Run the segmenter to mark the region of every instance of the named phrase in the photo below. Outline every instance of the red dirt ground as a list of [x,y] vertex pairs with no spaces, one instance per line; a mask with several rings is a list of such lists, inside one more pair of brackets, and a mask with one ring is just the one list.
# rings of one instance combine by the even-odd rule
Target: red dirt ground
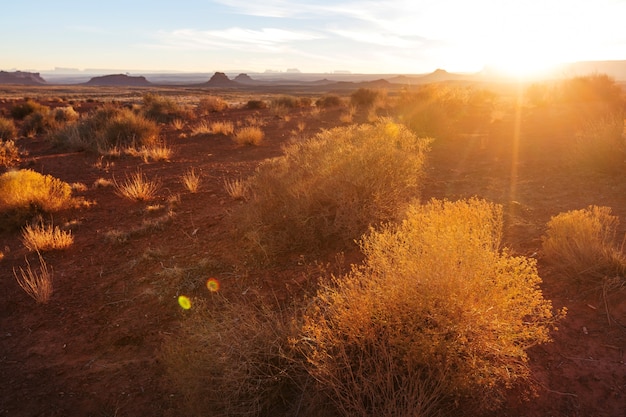
[[[180,294],[198,295],[207,276],[191,276],[170,283],[168,271],[202,262],[211,264],[224,290],[240,285],[243,279],[253,291],[272,289],[285,296],[305,267],[287,259],[281,267],[267,270],[242,267],[235,242],[228,238],[226,217],[230,208],[241,203],[230,198],[223,187],[223,178],[241,178],[251,173],[262,160],[281,154],[281,147],[304,120],[306,135],[340,124],[337,111],[316,116],[295,110],[287,122],[266,109],[259,112],[236,109],[208,117],[212,119],[244,120],[250,116],[264,118],[265,141],[259,146],[236,146],[229,138],[217,135],[185,136],[171,127],[163,127],[174,153],[170,161],[145,163],[135,157],[105,158],[81,152],[60,153],[42,138],[20,139],[17,146],[28,152],[19,166],[52,175],[69,183],[80,182],[89,188],[76,194],[95,204],[54,214],[54,224],[70,223],[76,243],[69,249],[44,255],[55,272],[54,293],[48,305],[37,305],[17,286],[12,269],[24,265],[27,253],[19,239],[19,231],[0,234],[0,249],[5,257],[0,262],[0,416],[177,416],[184,398],[167,385],[158,357],[162,341],[176,331],[183,314],[175,298]],[[510,140],[513,123],[505,123],[485,137],[466,137],[434,143],[429,159],[429,172],[422,200],[433,197],[453,199],[477,196],[505,205],[505,242],[515,253],[538,258],[544,293],[556,308],[567,307],[568,313],[553,336],[554,342],[531,349],[530,366],[538,387],[537,397],[520,403],[512,392],[511,401],[494,415],[515,417],[564,416],[626,417],[626,289],[624,285],[604,293],[600,287],[586,288],[565,282],[542,260],[541,238],[550,217],[566,210],[585,208],[592,204],[612,207],[614,213],[626,224],[626,184],[624,172],[614,175],[582,175],[563,168],[557,145],[522,142],[517,150]],[[147,203],[131,202],[116,195],[112,187],[98,188],[91,186],[98,178],[121,179],[139,167],[150,178],[158,177],[162,183],[158,200]],[[143,221],[163,216],[170,206],[175,214],[160,230],[134,234],[123,244],[107,238],[107,232],[136,230]],[[199,193],[188,193],[180,178],[191,166],[201,173],[203,182]],[[626,232],[622,224],[619,237]]]

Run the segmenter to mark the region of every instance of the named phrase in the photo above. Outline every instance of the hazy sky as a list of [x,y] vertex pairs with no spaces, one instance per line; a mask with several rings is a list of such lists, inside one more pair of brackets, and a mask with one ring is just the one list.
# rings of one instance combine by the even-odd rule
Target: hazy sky
[[302,0],[124,0],[77,1],[67,0],[32,0],[28,1],[3,1],[0,7],[0,70],[45,70],[57,67],[208,72],[236,70],[257,71],[297,68],[303,72],[331,72],[338,70],[366,73],[422,73],[441,68],[451,71],[476,71],[487,65],[522,71],[536,69],[556,62],[626,59],[626,0],[395,0],[373,1],[327,0],[312,1]]

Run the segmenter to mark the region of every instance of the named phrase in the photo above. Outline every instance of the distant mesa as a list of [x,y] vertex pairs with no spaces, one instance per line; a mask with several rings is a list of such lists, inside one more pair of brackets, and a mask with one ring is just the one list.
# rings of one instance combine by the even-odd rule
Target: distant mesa
[[259,81],[252,79],[249,75],[245,73],[241,73],[235,77],[233,81],[242,84],[254,85],[259,83]]
[[215,72],[213,76],[210,79],[205,85],[213,87],[233,87],[238,85],[238,82],[231,80],[227,77],[225,73],[221,72]]
[[43,85],[48,83],[41,77],[39,73],[26,72],[18,71],[12,72],[0,71],[0,84],[30,85]]
[[85,85],[98,86],[151,86],[152,84],[143,76],[131,76],[124,74],[112,74],[114,75],[109,75],[94,77],[89,80]]
[[108,75],[93,77],[86,83],[86,85],[101,86],[148,86],[153,85],[143,76],[130,76],[126,74],[111,74],[113,75]]

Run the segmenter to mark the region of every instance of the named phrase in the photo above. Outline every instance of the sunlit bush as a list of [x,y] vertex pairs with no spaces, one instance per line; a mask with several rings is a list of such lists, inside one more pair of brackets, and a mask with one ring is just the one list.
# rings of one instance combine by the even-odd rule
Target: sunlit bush
[[13,140],[7,140],[3,141],[0,141],[0,167],[9,167],[15,165],[19,160],[19,151]]
[[433,416],[449,413],[454,403],[467,410],[494,408],[501,402],[505,389],[514,385],[523,387],[530,383],[527,348],[550,341],[549,332],[561,314],[554,315],[550,301],[543,298],[534,259],[511,256],[506,250],[500,250],[502,223],[502,207],[480,200],[473,199],[459,202],[433,201],[424,206],[414,205],[408,209],[405,220],[399,225],[389,225],[364,237],[360,245],[366,257],[363,266],[354,266],[351,272],[321,284],[316,300],[305,318],[301,343],[311,373],[344,416]]
[[615,216],[611,215],[611,209],[607,207],[590,206],[586,209],[569,211],[553,217],[548,223],[548,228],[543,238],[543,248],[547,260],[557,267],[559,271],[575,280],[582,282],[588,281],[597,282],[607,276],[626,275],[626,257],[616,244],[616,231],[620,220]]
[[243,127],[234,133],[234,136],[232,137],[233,141],[239,145],[259,145],[264,138],[264,133],[262,129],[256,126],[246,126],[248,127]]
[[385,120],[373,125],[355,125],[323,131],[310,139],[289,145],[284,151],[284,156],[263,162],[247,183],[249,197],[235,215],[237,226],[252,251],[271,257],[281,252],[303,250],[312,251],[330,243],[342,245],[351,242],[365,232],[370,225],[396,218],[410,200],[418,197],[422,181],[425,158],[431,140],[418,138],[403,126]]
[[15,138],[17,134],[17,130],[13,121],[14,120],[3,118],[5,117],[0,117],[0,141],[6,141],[11,140]]
[[9,228],[22,224],[36,213],[45,212],[52,212],[73,206],[76,202],[72,197],[72,190],[70,185],[50,175],[44,175],[31,170],[23,169],[16,171],[8,171],[0,176],[0,228]]

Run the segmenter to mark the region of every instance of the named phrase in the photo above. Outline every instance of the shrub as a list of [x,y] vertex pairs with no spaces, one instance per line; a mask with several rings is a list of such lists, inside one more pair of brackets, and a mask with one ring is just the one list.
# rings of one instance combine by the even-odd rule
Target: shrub
[[272,107],[282,107],[286,109],[294,109],[300,107],[311,107],[311,99],[306,97],[281,96],[282,97],[277,97],[272,100]]
[[116,148],[119,149],[149,147],[157,147],[162,145],[159,136],[160,130],[155,122],[135,113],[128,109],[123,109],[110,106],[104,106],[97,109],[88,116],[75,123],[70,124],[58,130],[52,134],[52,138],[62,145],[104,153]]
[[36,112],[45,113],[49,110],[49,108],[31,100],[26,100],[25,102],[16,104],[11,108],[10,113],[12,118],[16,120],[22,120],[31,114]]
[[154,122],[125,109],[114,117],[108,120],[103,127],[100,143],[107,149],[114,147],[124,148],[145,146],[147,147],[159,144],[159,128]]
[[28,169],[23,169],[16,171],[8,171],[0,176],[0,212],[4,212],[8,210],[29,210],[33,208],[38,211],[51,212],[66,208],[74,204],[74,202],[71,196],[72,190],[69,184],[49,175],[44,175]]
[[27,258],[26,261],[27,265],[26,269],[19,268],[20,273],[19,276],[14,268],[13,271],[15,277],[20,287],[32,298],[39,304],[46,304],[49,300],[53,291],[53,271],[51,267],[49,270],[47,264],[39,252],[38,255],[40,265],[39,272],[33,270]]
[[624,118],[615,116],[594,121],[589,122],[577,134],[573,144],[569,150],[569,160],[576,169],[580,168],[603,172],[613,172],[618,171],[626,167],[626,139],[624,136]]
[[210,304],[194,300],[179,333],[164,342],[161,358],[169,380],[177,391],[184,395],[185,400],[183,405],[189,415],[252,416],[295,415],[288,412],[289,402],[295,395],[297,378],[305,375],[301,367],[299,369],[288,340],[298,334],[291,320],[292,315],[282,307],[260,301],[242,300],[229,301],[217,295],[211,298]]
[[22,241],[25,247],[30,251],[44,251],[67,248],[73,244],[74,239],[70,231],[61,230],[58,226],[46,225],[40,223],[35,225],[29,224],[22,231]]
[[344,102],[342,98],[336,95],[326,95],[317,99],[315,103],[317,107],[322,108],[326,108],[339,107],[344,105]]
[[360,245],[366,258],[362,266],[354,266],[349,273],[321,284],[315,303],[305,316],[301,342],[310,372],[345,416],[430,416],[442,414],[451,404],[487,409],[496,407],[503,398],[503,390],[518,383],[522,388],[530,382],[526,350],[532,346],[550,341],[549,331],[564,312],[554,315],[550,301],[543,298],[534,260],[512,255],[499,249],[502,226],[501,206],[475,199],[456,202],[432,201],[423,206],[415,205],[409,207],[404,221],[398,225],[389,224],[363,238]]
[[147,118],[154,121],[162,123],[171,123],[174,119],[181,118],[186,118],[186,111],[171,99],[155,94],[149,93],[143,96],[144,105],[142,109],[142,114]]
[[267,108],[267,104],[265,101],[261,100],[250,100],[246,103],[245,108],[252,110],[256,110],[263,109]]
[[70,106],[65,107],[61,107],[57,108],[53,111],[54,118],[56,121],[61,123],[66,122],[72,122],[78,120],[79,116],[80,116],[78,112],[76,112],[74,108]]
[[203,115],[214,112],[220,112],[228,109],[228,105],[226,101],[219,97],[213,96],[207,96],[209,97],[202,98],[198,104],[197,109],[200,114]]
[[21,129],[21,133],[26,136],[48,132],[59,128],[60,123],[55,120],[54,116],[48,107],[42,106],[37,110],[31,113],[24,118]]
[[359,237],[371,225],[396,218],[410,200],[419,196],[424,163],[430,140],[416,137],[403,126],[384,120],[374,125],[356,125],[323,131],[313,138],[286,146],[284,156],[263,162],[247,181],[251,195],[246,204],[242,205],[236,217],[240,229],[249,243],[270,257],[281,252],[305,249],[309,251],[329,243],[343,244]]
[[0,167],[9,167],[13,165],[19,161],[19,151],[15,144],[13,140],[8,140],[4,141],[0,141]]
[[560,271],[570,277],[579,281],[589,280],[598,281],[607,276],[622,275],[626,274],[626,256],[617,248],[615,238],[619,219],[611,214],[611,209],[607,207],[590,206],[586,209],[569,211],[553,217],[547,224],[548,228],[543,238],[543,248],[546,257]]
[[380,95],[378,91],[365,88],[360,88],[353,92],[350,97],[350,101],[352,105],[358,108],[364,108],[368,109],[374,106]]
[[120,183],[114,180],[114,185],[119,196],[132,200],[139,201],[145,201],[154,198],[160,187],[160,182],[157,180],[148,180],[146,176],[139,170],[129,176],[128,174],[124,182]]
[[17,132],[15,125],[13,120],[4,118],[5,117],[0,117],[0,141],[6,141],[11,140],[16,138]]
[[264,137],[264,133],[259,127],[253,126],[246,126],[248,127],[243,127],[238,130],[233,137],[234,142],[240,145],[259,145],[262,141]]

